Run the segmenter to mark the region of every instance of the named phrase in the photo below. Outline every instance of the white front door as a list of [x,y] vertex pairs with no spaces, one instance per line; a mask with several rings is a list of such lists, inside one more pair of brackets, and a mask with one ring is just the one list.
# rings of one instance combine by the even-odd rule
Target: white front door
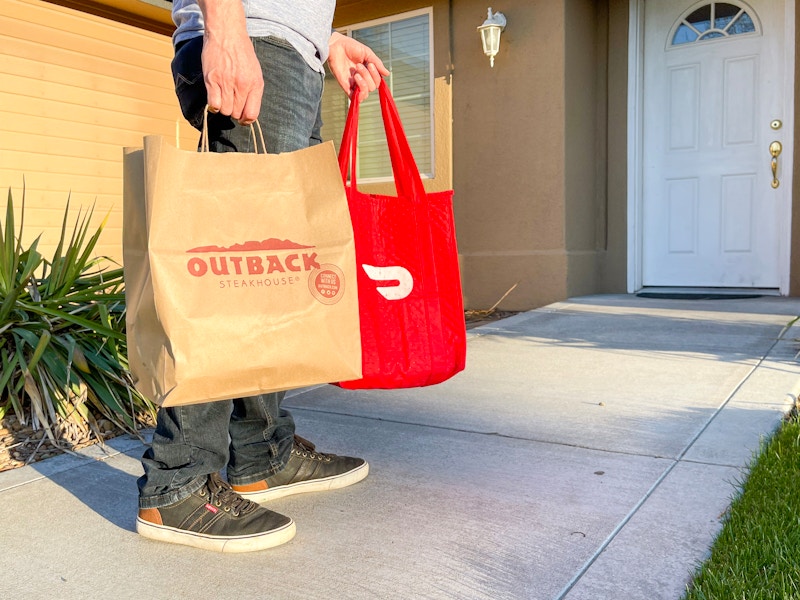
[[[792,141],[785,86],[793,83],[785,69],[787,0],[759,0],[716,2],[692,0],[644,0],[644,34],[641,237],[642,243],[642,286],[782,288],[785,277],[781,256],[788,244],[788,228],[782,225],[790,195],[788,175]],[[778,140],[783,148],[775,163],[777,170],[773,178],[770,144]]]

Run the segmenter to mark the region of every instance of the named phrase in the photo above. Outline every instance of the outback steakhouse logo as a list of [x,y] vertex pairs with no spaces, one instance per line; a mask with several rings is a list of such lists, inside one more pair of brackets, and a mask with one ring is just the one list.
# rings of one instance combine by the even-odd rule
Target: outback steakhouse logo
[[187,260],[187,271],[194,277],[216,279],[220,288],[240,288],[273,287],[296,284],[307,276],[312,295],[324,304],[334,304],[340,300],[344,287],[344,275],[336,265],[320,264],[313,246],[299,244],[288,240],[270,238],[260,241],[249,241],[225,247],[213,245],[192,248],[186,252],[202,256],[193,256]]
[[313,296],[322,303],[330,305],[338,302],[344,290],[344,274],[336,265],[326,264],[311,273],[308,281],[310,290]]

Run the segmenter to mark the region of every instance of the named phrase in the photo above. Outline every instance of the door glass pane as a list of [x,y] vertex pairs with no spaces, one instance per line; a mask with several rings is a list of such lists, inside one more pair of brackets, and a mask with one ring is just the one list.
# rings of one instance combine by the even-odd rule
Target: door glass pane
[[727,31],[731,35],[746,33],[752,33],[756,31],[755,26],[750,15],[746,13],[742,13],[742,14]]
[[688,43],[696,41],[698,38],[698,34],[686,24],[681,24],[678,28],[673,39],[673,45],[676,45]]
[[707,30],[711,27],[711,5],[707,5],[698,9],[688,16],[685,20],[701,33]]
[[726,3],[716,3],[714,6],[715,28],[722,30],[738,15],[741,9],[739,7]]

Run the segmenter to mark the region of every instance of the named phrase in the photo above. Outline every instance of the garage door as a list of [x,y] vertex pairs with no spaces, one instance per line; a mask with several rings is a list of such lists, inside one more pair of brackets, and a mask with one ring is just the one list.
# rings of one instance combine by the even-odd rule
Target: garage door
[[9,187],[18,206],[24,182],[27,206],[24,239],[27,243],[42,233],[46,257],[58,239],[63,211],[69,197],[72,213],[95,206],[94,222],[98,224],[109,214],[108,223],[97,252],[121,262],[122,202],[122,147],[140,146],[143,134],[162,134],[183,148],[194,148],[197,135],[182,118],[173,91],[169,67],[172,51],[170,37],[36,0],[3,0],[0,4],[0,191],[3,210]]

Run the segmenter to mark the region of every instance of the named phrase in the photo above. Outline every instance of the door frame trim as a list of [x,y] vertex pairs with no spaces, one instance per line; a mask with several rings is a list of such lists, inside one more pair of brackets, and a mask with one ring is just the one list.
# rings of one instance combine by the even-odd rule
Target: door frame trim
[[[629,0],[628,57],[627,171],[627,293],[635,293],[643,287],[643,120],[644,96],[644,30],[645,0]],[[779,223],[779,271],[781,295],[789,295],[791,247],[792,183],[794,159],[794,114],[795,18],[796,0],[784,0],[785,20],[784,70],[786,79],[784,97],[785,112],[782,137],[784,144],[782,165],[786,165],[780,183],[787,191],[784,195],[784,206],[778,209]]]

